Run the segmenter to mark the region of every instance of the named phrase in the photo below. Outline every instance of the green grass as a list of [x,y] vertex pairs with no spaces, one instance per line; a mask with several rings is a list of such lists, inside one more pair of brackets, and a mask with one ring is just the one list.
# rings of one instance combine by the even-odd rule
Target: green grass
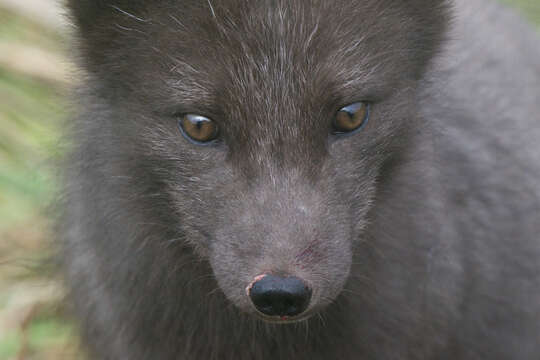
[[52,89],[46,85],[21,76],[9,73],[0,69],[0,120],[2,136],[0,138],[0,192],[0,229],[16,222],[23,221],[28,215],[32,216],[48,202],[54,190],[54,186],[51,180],[53,176],[51,164],[51,160],[58,142],[59,123],[64,113],[62,106],[62,99],[56,89]]
[[35,318],[25,331],[25,335],[21,332],[12,332],[0,338],[0,359],[13,359],[20,353],[22,346],[26,340],[25,352],[30,354],[51,353],[73,353],[71,344],[76,344],[77,340],[75,336],[76,332],[71,325],[61,318],[52,316],[43,318]]
[[73,326],[62,321],[56,318],[44,318],[46,319],[37,320],[32,323],[28,331],[29,341],[30,347],[37,349],[54,346],[55,347],[62,346],[72,340],[74,332]]
[[15,357],[15,356],[19,350],[21,341],[20,339],[20,335],[16,333],[12,332],[4,335],[0,340],[0,359],[9,359]]
[[[23,333],[27,342],[25,348],[32,359],[55,359],[66,348],[76,343],[76,334],[69,322],[59,313],[52,312],[40,305],[43,299],[39,292],[35,292],[33,286],[24,284],[41,279],[44,283],[53,281],[45,278],[47,269],[39,265],[51,254],[47,248],[48,234],[52,233],[47,218],[47,207],[56,191],[54,180],[56,174],[52,162],[57,155],[61,122],[66,115],[62,84],[46,83],[18,73],[13,73],[0,66],[0,360],[12,360],[18,355],[23,344]],[[0,9],[0,43],[11,44],[20,44],[30,47],[37,47],[50,53],[60,54],[65,40],[65,36]],[[35,306],[39,309],[24,329],[11,318],[17,319],[18,313]],[[74,355],[63,359],[75,359],[79,357]],[[22,286],[22,293],[18,290]]]
[[[0,231],[16,223],[20,223],[37,216],[54,193],[53,172],[50,162],[56,153],[60,121],[65,116],[64,103],[60,88],[20,74],[15,74],[0,67]],[[24,19],[9,12],[0,10],[0,43],[21,44],[32,47],[38,47],[49,52],[60,54],[64,42],[65,36]]]
[[56,30],[46,28],[41,25],[28,20],[20,16],[17,16],[10,12],[0,9],[0,42],[8,41],[13,42],[38,45],[40,48],[52,51],[58,51],[65,41],[65,35],[59,34]]
[[537,26],[540,25],[540,0],[501,0],[501,1],[510,5],[515,6],[533,23],[535,23]]

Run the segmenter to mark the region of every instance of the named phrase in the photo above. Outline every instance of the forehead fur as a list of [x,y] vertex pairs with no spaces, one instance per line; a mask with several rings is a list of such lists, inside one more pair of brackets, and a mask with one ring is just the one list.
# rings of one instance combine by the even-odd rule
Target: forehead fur
[[414,76],[421,73],[422,67],[430,58],[444,31],[446,20],[446,1],[422,0],[375,0],[337,1],[317,0],[297,2],[288,1],[234,0],[182,1],[174,0],[142,1],[73,0],[69,2],[75,21],[79,25],[81,45],[88,69],[95,73],[105,72],[108,76],[125,73],[133,74],[133,66],[139,63],[150,62],[173,71],[179,70],[184,78],[190,79],[201,73],[217,73],[218,68],[227,68],[229,73],[213,74],[213,79],[223,82],[230,81],[229,77],[248,77],[250,81],[267,83],[267,79],[257,78],[261,74],[285,76],[287,71],[295,72],[295,77],[301,80],[321,71],[321,67],[331,64],[334,71],[340,64],[341,73],[332,75],[343,84],[353,81],[360,73],[351,74],[350,69],[362,67],[376,71],[386,66],[393,68],[400,64],[416,66],[404,69]]

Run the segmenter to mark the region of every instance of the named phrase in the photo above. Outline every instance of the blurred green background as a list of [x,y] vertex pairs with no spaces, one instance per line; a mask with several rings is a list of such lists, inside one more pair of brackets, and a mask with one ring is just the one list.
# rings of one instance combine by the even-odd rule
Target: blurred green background
[[[0,0],[0,360],[53,359],[81,359],[82,355],[77,353],[77,335],[72,323],[68,318],[62,302],[63,291],[46,261],[51,256],[52,222],[48,206],[56,190],[54,161],[62,155],[62,147],[59,135],[63,121],[68,115],[68,94],[76,74],[66,55],[69,51],[69,33],[72,29],[63,14],[58,0]],[[533,22],[540,25],[540,0],[507,0],[511,5],[516,6]]]

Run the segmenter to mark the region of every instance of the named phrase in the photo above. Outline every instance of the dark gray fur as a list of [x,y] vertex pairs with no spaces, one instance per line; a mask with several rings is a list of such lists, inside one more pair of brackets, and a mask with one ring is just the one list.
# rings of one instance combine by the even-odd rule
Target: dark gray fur
[[[343,359],[532,360],[540,357],[540,43],[532,30],[510,11],[485,0],[312,0],[184,0],[129,1],[70,0],[86,81],[80,92],[79,112],[69,136],[76,146],[67,171],[68,186],[62,247],[66,278],[88,349],[95,359],[236,359]],[[244,291],[253,278],[266,271],[302,277],[314,288],[309,320],[280,326],[259,320]],[[222,141],[215,146],[194,146],[180,135],[174,115],[185,111],[210,116],[220,124]],[[360,133],[335,140],[329,133],[331,119],[339,107],[361,100],[373,101],[371,121]]]

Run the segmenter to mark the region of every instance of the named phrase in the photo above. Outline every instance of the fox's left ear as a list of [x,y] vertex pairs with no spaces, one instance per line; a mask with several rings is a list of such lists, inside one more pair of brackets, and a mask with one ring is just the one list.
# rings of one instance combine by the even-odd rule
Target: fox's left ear
[[[127,44],[134,44],[128,38],[135,33],[144,32],[151,22],[147,18],[149,5],[163,0],[67,0],[67,7],[72,21],[77,29],[76,38],[82,61],[87,70],[93,71],[102,68],[107,62],[114,61],[118,62],[118,59],[114,60],[116,51]],[[129,53],[129,49],[125,49],[124,53]]]
[[94,31],[108,24],[123,11],[127,14],[137,13],[143,11],[145,6],[150,1],[138,0],[67,0],[67,7],[70,11],[71,17],[81,33],[84,37],[89,35]]

